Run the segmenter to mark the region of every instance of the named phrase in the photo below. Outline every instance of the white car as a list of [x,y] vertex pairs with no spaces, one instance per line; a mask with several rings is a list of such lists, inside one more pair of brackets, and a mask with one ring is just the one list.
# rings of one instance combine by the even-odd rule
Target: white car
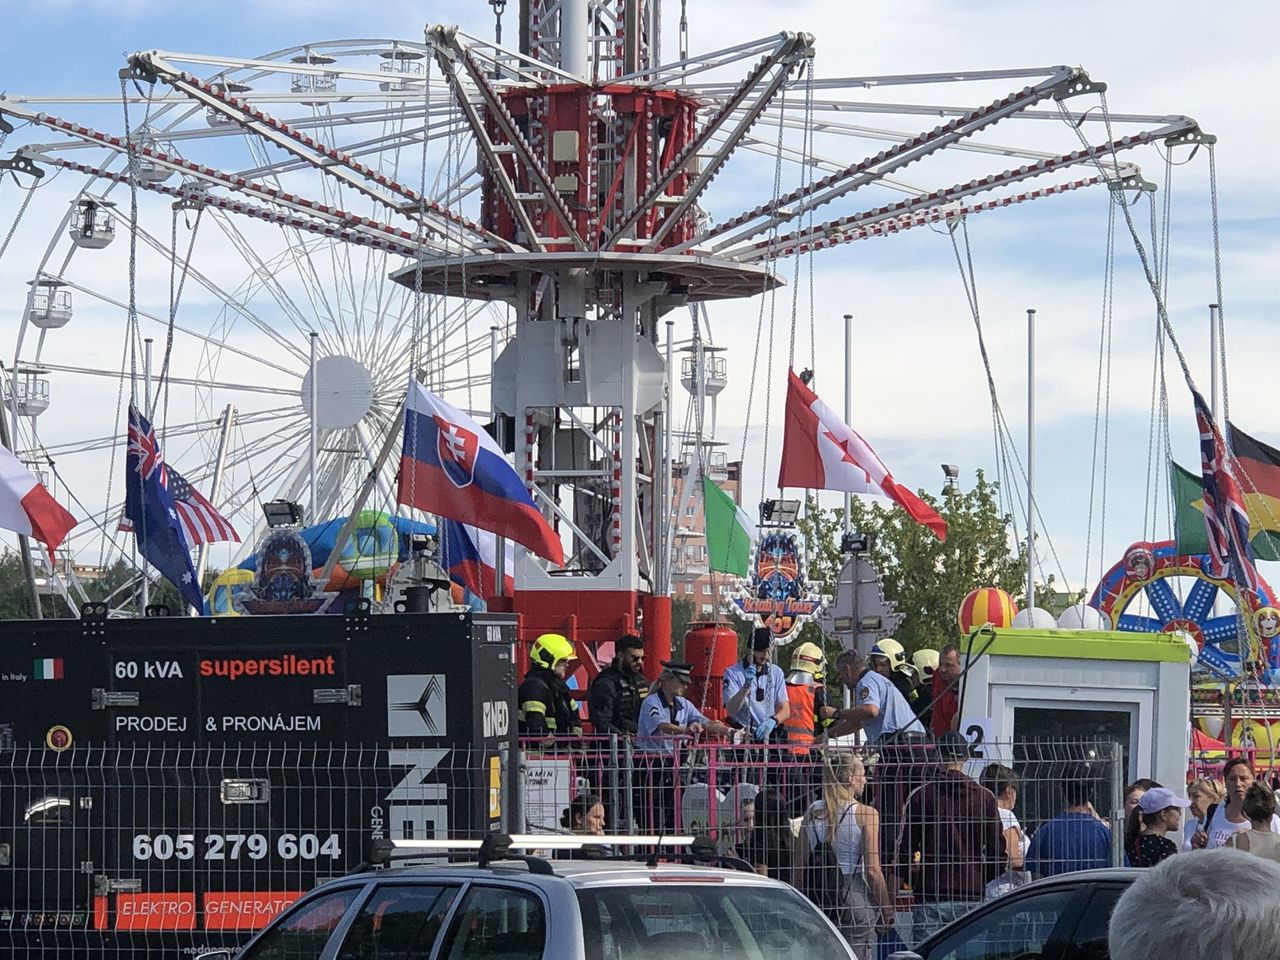
[[791,886],[748,871],[701,865],[685,854],[678,863],[663,859],[546,859],[534,856],[512,857],[490,850],[473,863],[369,870],[323,884],[293,905],[235,954],[223,950],[203,955],[204,960],[365,960],[741,960],[858,960],[826,916]]

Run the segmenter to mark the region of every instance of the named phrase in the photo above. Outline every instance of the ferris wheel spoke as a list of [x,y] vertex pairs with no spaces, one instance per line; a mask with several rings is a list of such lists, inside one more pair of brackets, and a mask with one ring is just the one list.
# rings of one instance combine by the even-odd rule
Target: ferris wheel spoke
[[1163,626],[1167,626],[1175,620],[1182,618],[1183,614],[1182,608],[1169,583],[1166,579],[1156,579],[1145,584],[1143,590],[1151,604],[1153,610],[1159,618]]
[[1132,614],[1123,613],[1119,616],[1117,625],[1119,630],[1127,632],[1150,633],[1158,633],[1162,631],[1163,625],[1161,621],[1155,618]]
[[[175,322],[173,326],[174,331],[192,339],[208,344],[254,362],[292,376],[298,376],[296,371],[275,362],[257,352],[241,349],[225,341],[205,335]],[[71,280],[58,278],[67,288],[84,294],[100,302],[122,309],[128,309],[127,303],[104,293]],[[137,315],[167,328],[170,323],[167,319],[141,309],[136,309]]]
[[[262,385],[168,375],[169,384],[205,387],[242,393],[275,395],[296,397],[298,392],[297,388],[285,388]],[[58,364],[40,360],[41,368],[53,372],[67,373],[111,379],[132,379],[133,375],[131,371],[109,370]]]
[[1204,620],[1201,625],[1206,643],[1222,644],[1237,639],[1239,628],[1239,621],[1237,615],[1225,615]]
[[1219,587],[1211,581],[1197,579],[1192,586],[1183,605],[1184,615],[1187,619],[1197,622],[1203,622],[1209,614],[1219,593]]

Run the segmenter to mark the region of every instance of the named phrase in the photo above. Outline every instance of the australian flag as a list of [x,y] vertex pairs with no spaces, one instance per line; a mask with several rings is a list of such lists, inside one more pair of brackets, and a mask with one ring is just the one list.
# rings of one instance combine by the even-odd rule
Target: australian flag
[[1255,598],[1260,585],[1249,540],[1249,521],[1242,491],[1230,469],[1224,440],[1203,397],[1192,389],[1200,443],[1204,508],[1203,513],[1214,576],[1229,576],[1239,590]]
[[131,403],[129,409],[128,448],[126,464],[126,489],[125,516],[132,526],[139,551],[154,568],[175,585],[184,599],[199,610],[204,602],[179,514],[172,496],[161,481],[163,459],[153,427]]

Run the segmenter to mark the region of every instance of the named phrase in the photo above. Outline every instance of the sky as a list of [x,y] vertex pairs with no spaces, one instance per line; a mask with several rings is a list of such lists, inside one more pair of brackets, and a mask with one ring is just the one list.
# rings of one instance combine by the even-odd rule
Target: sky
[[[1217,161],[1231,417],[1251,434],[1280,445],[1280,423],[1274,421],[1275,264],[1280,253],[1280,203],[1271,184],[1280,133],[1260,106],[1270,84],[1280,12],[1264,2],[1233,3],[1230,16],[1209,16],[1200,2],[1154,4],[1131,25],[1108,3],[921,2],[890,4],[719,2],[688,0],[689,40],[694,51],[726,46],[786,29],[814,32],[820,77],[1079,64],[1108,84],[1111,110],[1192,116],[1218,138]],[[1128,237],[1117,234],[1110,390],[1109,451],[1105,479],[1093,465],[1108,198],[1099,191],[1084,191],[971,217],[968,227],[983,323],[1000,401],[1021,456],[1026,454],[1026,308],[1037,312],[1036,495],[1058,563],[1042,540],[1042,563],[1073,587],[1089,586],[1132,542],[1167,529],[1165,508],[1151,506],[1164,458],[1148,456],[1155,311]],[[852,424],[874,445],[900,482],[938,492],[942,463],[959,464],[966,485],[978,469],[996,473],[989,400],[974,328],[949,239],[936,231],[918,230],[826,251],[813,259],[813,303],[807,297],[809,263],[802,264],[799,300],[789,286],[762,307],[760,300],[713,305],[709,325],[729,360],[729,384],[719,403],[719,437],[734,456],[745,453],[745,496],[775,494],[790,317],[797,316],[796,365],[814,365],[816,390],[837,410],[843,403],[843,313],[854,314]],[[458,21],[477,34],[490,35],[493,13],[486,2],[356,5],[320,0],[165,7],[136,0],[9,2],[0,43],[0,91],[61,94],[118,92],[116,73],[128,51],[154,48],[249,57],[302,42],[343,37],[421,37],[424,23]],[[1206,150],[1174,170],[1170,215],[1168,310],[1198,383],[1208,389],[1208,304],[1215,299]],[[1175,458],[1194,467],[1197,454],[1189,393],[1172,367],[1169,380],[1169,431]],[[0,260],[0,283],[11,289],[0,335],[0,353],[9,363],[25,276],[20,245]],[[767,164],[746,158],[714,194],[726,211],[758,203]],[[59,410],[48,435],[75,436],[76,412],[113,403],[114,385],[104,384]],[[751,358],[762,308],[776,332],[772,354]],[[46,237],[65,208],[41,201],[31,213]],[[1153,150],[1138,159],[1148,180],[1163,180],[1163,163]],[[86,338],[66,347],[69,356],[120,348]],[[17,193],[0,186],[0,228],[14,215]],[[139,280],[157,290],[169,282],[163,270],[152,266]],[[672,50],[677,7],[666,10],[667,44]],[[216,251],[200,261],[216,275]],[[192,288],[192,311],[202,310],[199,290]],[[248,352],[271,348],[246,338]],[[506,29],[516,29],[512,3]],[[778,268],[790,282],[790,262]]]

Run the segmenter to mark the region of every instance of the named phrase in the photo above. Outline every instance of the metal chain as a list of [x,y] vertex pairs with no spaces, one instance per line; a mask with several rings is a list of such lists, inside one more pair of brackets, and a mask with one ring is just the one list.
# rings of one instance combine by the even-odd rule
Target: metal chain
[[4,240],[0,245],[0,258],[2,258],[10,243],[26,211],[35,192],[35,185],[31,189],[25,190],[25,196],[17,213],[6,235]]
[[176,321],[176,315],[189,271],[196,238],[204,208],[201,204],[197,210],[181,272],[178,276],[176,268],[178,209],[173,207],[171,223],[169,313],[167,325],[165,347],[159,379],[156,383],[157,396],[163,389],[164,395],[161,417],[161,440],[167,427],[167,416],[170,392],[169,373]]

